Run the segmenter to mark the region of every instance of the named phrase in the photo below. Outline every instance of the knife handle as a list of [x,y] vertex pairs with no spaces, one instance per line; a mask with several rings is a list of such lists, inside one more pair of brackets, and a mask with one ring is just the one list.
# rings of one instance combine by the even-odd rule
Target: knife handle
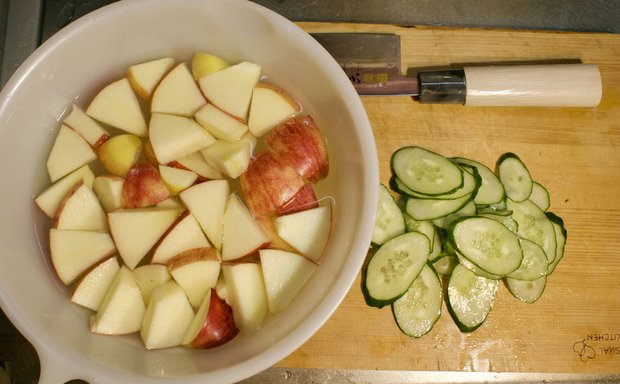
[[594,107],[599,104],[602,94],[602,84],[599,70],[596,65],[584,64],[558,64],[554,65],[523,65],[466,67],[462,70],[432,72],[419,74],[420,88],[420,101],[424,103],[462,103],[468,106],[526,106],[567,107]]

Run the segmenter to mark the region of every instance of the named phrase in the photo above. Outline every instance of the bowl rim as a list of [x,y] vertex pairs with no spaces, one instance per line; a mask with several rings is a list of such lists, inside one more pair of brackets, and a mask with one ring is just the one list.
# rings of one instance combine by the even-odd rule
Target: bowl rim
[[[294,37],[304,42],[315,54],[324,56],[332,74],[332,79],[349,97],[345,100],[355,124],[365,129],[369,134],[359,138],[361,146],[367,155],[362,159],[366,172],[363,176],[365,195],[364,217],[352,247],[349,254],[365,255],[370,239],[375,212],[378,191],[373,187],[379,184],[379,174],[376,147],[369,119],[357,93],[340,67],[324,48],[300,27],[278,14],[258,4],[242,0],[202,0],[200,1],[227,2],[252,8],[279,27],[288,29]],[[55,382],[66,379],[83,378],[95,383],[118,375],[117,379],[127,378],[126,374],[117,372],[114,374],[110,368],[84,358],[85,364],[78,364],[46,342],[46,332],[33,326],[31,322],[12,308],[18,303],[12,302],[10,297],[0,290],[0,305],[9,319],[16,327],[32,344],[38,353],[41,366],[41,382]],[[260,372],[286,357],[314,335],[334,313],[346,296],[357,276],[357,272],[345,277],[336,279],[331,291],[325,296],[318,307],[311,313],[310,320],[302,323],[289,334],[268,349],[274,353],[268,364],[258,355],[236,366],[242,374],[229,374],[225,378],[238,381]],[[11,96],[20,90],[20,86],[36,69],[54,47],[97,20],[106,18],[128,7],[140,7],[147,3],[163,4],[170,0],[124,0],[103,7],[92,12],[73,22],[46,41],[31,54],[13,74],[0,92],[0,116],[8,112]],[[204,380],[205,373],[186,378],[166,378],[138,376],[130,378],[135,382],[196,382]],[[364,257],[348,258],[342,268],[360,271]],[[175,2],[176,6],[198,4],[199,0],[184,0]]]

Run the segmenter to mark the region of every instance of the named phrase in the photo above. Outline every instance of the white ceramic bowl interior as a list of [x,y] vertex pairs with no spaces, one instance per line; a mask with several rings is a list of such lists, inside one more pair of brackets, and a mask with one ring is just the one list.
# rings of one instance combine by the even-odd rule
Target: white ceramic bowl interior
[[[337,307],[355,280],[364,259],[371,234],[377,197],[378,173],[376,150],[369,121],[358,96],[336,63],[319,44],[294,24],[274,13],[250,2],[231,0],[125,0],[101,9],[76,21],[46,42],[19,68],[0,94],[0,203],[2,214],[0,229],[0,305],[10,319],[35,347],[41,360],[41,382],[58,384],[73,379],[82,379],[92,383],[163,383],[234,382],[251,376],[271,366],[298,348],[321,327]],[[45,161],[65,110],[75,99],[84,106],[104,84],[123,76],[128,65],[164,56],[187,60],[196,51],[213,52],[233,62],[248,60],[260,63],[266,76],[292,93],[315,119],[325,134],[329,145],[330,174],[317,193],[334,198],[333,229],[321,267],[289,308],[280,314],[268,317],[260,331],[252,335],[241,335],[224,347],[203,351],[180,348],[146,352],[137,336],[113,337],[90,334],[87,323],[88,311],[70,303],[70,291],[55,279],[49,262],[47,237],[50,222],[35,206],[32,199],[48,185]]]

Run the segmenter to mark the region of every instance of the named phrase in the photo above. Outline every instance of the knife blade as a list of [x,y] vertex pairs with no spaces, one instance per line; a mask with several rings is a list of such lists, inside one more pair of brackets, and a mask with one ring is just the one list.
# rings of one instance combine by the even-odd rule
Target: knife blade
[[416,76],[404,75],[401,66],[401,44],[399,35],[390,33],[313,33],[312,35],[337,61],[357,91],[359,95],[406,95],[418,97],[421,103],[457,103],[473,106],[550,106],[573,107],[593,107],[599,104],[602,96],[602,83],[598,66],[591,64],[482,65],[455,69],[419,72]]

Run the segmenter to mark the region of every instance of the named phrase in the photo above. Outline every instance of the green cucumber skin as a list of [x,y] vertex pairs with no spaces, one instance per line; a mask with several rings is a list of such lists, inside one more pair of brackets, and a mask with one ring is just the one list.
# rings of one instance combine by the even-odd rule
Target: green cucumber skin
[[[530,171],[526,166],[524,162],[515,154],[511,152],[508,152],[501,155],[498,160],[496,164],[496,172],[500,180],[504,186],[505,194],[506,196],[516,202],[522,202],[528,199],[531,194],[533,187],[533,182]],[[525,171],[527,178],[529,181],[529,191],[523,195],[518,194],[516,197],[514,193],[514,190],[510,189],[505,180],[503,180],[502,173],[502,165],[505,161],[513,159],[519,163]]]
[[[401,152],[410,150],[419,149],[430,154],[441,157],[449,161],[448,159],[441,155],[437,153],[421,147],[415,146],[405,146],[407,147],[402,147],[395,151],[392,155],[390,161],[390,168],[391,174],[397,177],[399,172],[395,169],[394,165],[395,163],[395,159]],[[461,180],[460,184],[455,186],[451,189],[435,195],[441,195],[451,193],[457,190],[463,186],[463,179],[461,174]],[[415,192],[419,192],[409,186],[407,187]],[[423,194],[432,196],[434,194],[424,193]],[[407,184],[403,182],[405,185]]]
[[[495,197],[488,200],[480,200],[477,195],[475,200],[476,204],[485,205],[495,204],[501,202],[505,197],[505,192],[504,187],[495,173],[487,166],[477,161],[461,157],[454,157],[449,159],[460,165],[465,165],[476,168],[481,178],[481,185],[478,192],[485,192],[488,199],[488,195],[496,195]],[[493,194],[487,193],[488,189],[493,187],[500,189]],[[483,173],[489,177],[485,179]],[[489,180],[490,177],[493,180]]]
[[[450,301],[450,295],[446,293],[445,297],[446,297],[447,308],[454,322],[462,333],[469,333],[474,331],[480,327],[486,320],[492,309],[493,303],[486,313],[483,319],[478,323],[474,325],[470,326],[465,324],[460,320],[459,315],[455,311],[451,302]],[[497,293],[499,282],[494,280],[496,282],[494,295],[493,302]],[[455,267],[455,271],[458,268],[467,268],[459,264]],[[451,279],[455,276],[454,269],[451,277]],[[468,270],[472,274],[474,273]],[[483,279],[483,277],[478,277]]]
[[[378,203],[377,214],[375,220],[375,227],[372,238],[371,246],[378,247],[390,239],[405,232],[405,219],[400,208],[394,198],[383,184],[379,184],[379,188],[380,198]],[[393,217],[398,222],[385,223],[381,223],[385,226],[390,225],[392,230],[387,236],[383,235],[380,239],[376,238],[380,235],[377,228],[383,219],[384,218],[379,217],[381,214],[393,216],[395,212],[400,214]]]

